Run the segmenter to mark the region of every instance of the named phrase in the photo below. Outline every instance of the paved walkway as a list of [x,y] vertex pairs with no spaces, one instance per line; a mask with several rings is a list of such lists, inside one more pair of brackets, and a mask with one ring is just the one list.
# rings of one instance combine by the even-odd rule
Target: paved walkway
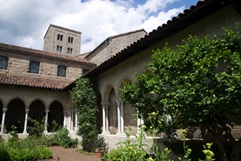
[[50,149],[53,153],[53,159],[43,160],[46,161],[101,161],[101,159],[96,157],[96,155],[94,154],[89,154],[81,153],[78,148],[71,148],[55,147],[49,147]]

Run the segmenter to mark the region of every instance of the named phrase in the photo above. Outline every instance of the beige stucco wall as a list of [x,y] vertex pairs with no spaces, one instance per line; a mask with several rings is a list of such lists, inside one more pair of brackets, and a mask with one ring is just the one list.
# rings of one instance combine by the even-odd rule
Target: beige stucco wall
[[6,107],[10,101],[11,101],[17,98],[22,100],[25,104],[25,107],[28,108],[31,103],[36,100],[39,100],[43,102],[45,106],[46,109],[49,108],[50,104],[55,101],[57,101],[61,103],[64,109],[65,110],[69,110],[71,107],[72,109],[71,105],[69,91],[62,91],[45,89],[33,88],[26,87],[6,86],[1,85],[0,90],[0,99],[3,104],[4,107]]

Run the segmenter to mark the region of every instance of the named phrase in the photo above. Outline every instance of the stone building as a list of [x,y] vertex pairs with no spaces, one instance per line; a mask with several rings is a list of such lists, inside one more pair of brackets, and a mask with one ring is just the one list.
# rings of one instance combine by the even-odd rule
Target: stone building
[[27,134],[27,119],[29,116],[40,121],[45,117],[45,132],[52,132],[52,122],[54,121],[59,125],[65,126],[72,132],[76,130],[76,113],[71,101],[69,90],[65,88],[83,74],[83,70],[89,70],[95,66],[95,64],[80,58],[62,54],[53,53],[21,47],[0,43],[0,110],[1,130],[2,134],[11,130],[11,126],[16,125],[19,121],[21,129],[19,133]]
[[[53,129],[53,120],[59,125],[66,126],[74,136],[77,130],[76,111],[70,97],[70,90],[69,85],[71,84],[85,73],[97,65],[82,57],[87,55],[86,54],[80,55],[80,39],[81,33],[73,30],[51,24],[48,29],[44,37],[44,47],[43,51],[6,44],[0,43],[0,116],[1,134],[8,133],[11,129],[12,125],[19,126],[19,135],[24,137],[28,133],[27,128],[29,125],[27,119],[30,117],[39,121],[45,118],[45,133],[50,133]],[[117,43],[121,47],[126,46],[132,42],[142,37],[147,33],[143,30],[117,35],[108,39]],[[110,48],[104,52],[110,56],[114,54],[112,50],[110,53]],[[67,52],[70,47],[72,52]]]
[[[133,116],[136,112],[128,103],[120,99],[120,89],[123,85],[123,82],[132,82],[136,72],[142,73],[146,63],[151,62],[152,49],[162,48],[168,42],[169,46],[173,47],[178,44],[190,34],[196,35],[200,37],[209,34],[219,34],[223,26],[230,28],[234,28],[236,22],[241,22],[241,16],[238,10],[234,0],[203,0],[195,4],[167,22],[151,32],[146,34],[144,30],[139,30],[107,38],[95,49],[89,53],[76,56],[65,54],[54,53],[57,46],[53,47],[50,52],[31,49],[4,44],[0,44],[0,106],[1,134],[3,134],[3,125],[7,128],[19,120],[23,129],[23,133],[27,133],[26,129],[27,125],[27,119],[29,115],[40,119],[45,116],[46,121],[45,132],[51,131],[51,127],[50,122],[54,120],[58,123],[67,127],[70,131],[74,133],[76,129],[76,114],[74,106],[71,100],[69,91],[73,87],[75,79],[82,76],[91,78],[95,80],[98,90],[98,104],[100,108],[98,125],[100,133],[106,138],[110,148],[113,148],[118,141],[125,138],[124,131],[129,125],[133,130],[133,134],[139,131],[138,127],[144,122],[140,119],[138,119]],[[56,32],[52,39],[58,39],[58,29],[63,28],[50,25],[49,32],[56,27]],[[59,66],[64,66],[66,73],[65,77],[62,72],[58,73]],[[47,41],[44,50],[49,50],[48,44],[57,44]],[[62,51],[66,50],[68,43],[63,45]],[[67,36],[63,35],[63,40]],[[74,36],[73,42],[76,41]]]
[[44,37],[44,42],[43,49],[44,51],[60,53],[68,54],[73,55],[79,55],[80,53],[80,52],[81,32],[73,30],[59,26],[51,24],[47,30],[47,31]]

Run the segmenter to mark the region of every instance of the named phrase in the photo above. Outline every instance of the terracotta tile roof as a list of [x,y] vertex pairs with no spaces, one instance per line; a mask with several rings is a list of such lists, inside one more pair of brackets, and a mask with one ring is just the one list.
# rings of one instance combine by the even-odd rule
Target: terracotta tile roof
[[20,53],[23,54],[27,54],[36,56],[45,57],[51,59],[55,59],[70,61],[74,62],[87,64],[93,66],[95,66],[95,64],[87,60],[80,57],[78,57],[74,55],[60,54],[56,53],[52,53],[40,50],[33,49],[29,48],[22,47],[8,44],[0,43],[0,50]]
[[59,80],[55,79],[44,78],[28,76],[18,75],[14,75],[10,74],[0,73],[0,85],[9,85],[22,86],[31,87],[42,88],[51,89],[64,90],[68,85],[72,83],[72,81]]

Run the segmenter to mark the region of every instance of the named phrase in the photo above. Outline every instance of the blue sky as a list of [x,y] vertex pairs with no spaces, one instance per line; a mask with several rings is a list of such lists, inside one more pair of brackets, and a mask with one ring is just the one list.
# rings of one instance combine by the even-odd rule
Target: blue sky
[[192,5],[196,4],[198,0],[60,0],[10,0],[0,0],[0,42],[32,48],[39,49],[43,49],[43,37],[49,25],[53,24],[65,27],[79,31],[82,33],[81,38],[81,54],[92,50],[108,37],[111,36],[122,33],[140,29],[145,29],[148,33],[165,23],[174,16],[181,12]]

